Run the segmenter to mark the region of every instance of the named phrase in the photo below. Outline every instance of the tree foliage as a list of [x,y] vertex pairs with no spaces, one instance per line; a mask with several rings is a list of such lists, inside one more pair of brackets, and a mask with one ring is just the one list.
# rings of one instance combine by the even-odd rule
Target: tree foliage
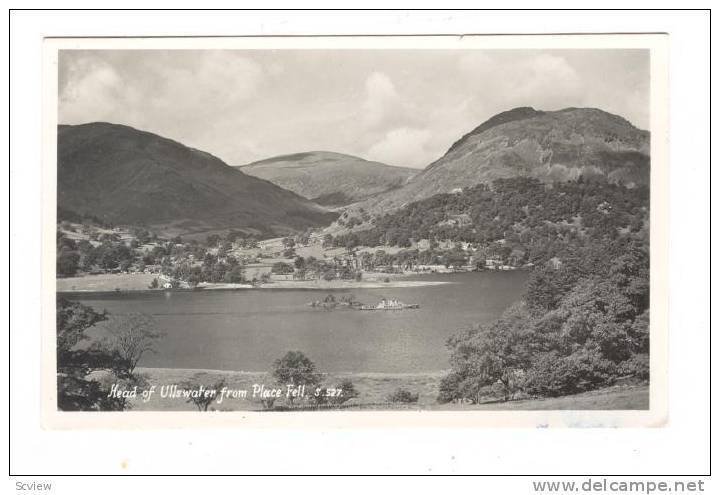
[[106,344],[109,351],[119,354],[127,363],[128,372],[132,374],[144,354],[151,353],[156,353],[156,344],[166,334],[156,330],[154,320],[148,315],[134,313],[112,316],[108,320],[108,329],[110,336]]
[[[273,363],[272,375],[279,384],[285,386],[291,385],[296,387],[304,385],[311,388],[319,384],[321,380],[320,376],[316,371],[316,367],[314,363],[300,351],[288,351],[284,356]],[[288,396],[291,405],[293,401],[293,396]]]
[[283,262],[275,262],[271,268],[271,272],[274,274],[284,275],[293,273],[295,269],[290,264]]
[[504,263],[545,265],[552,257],[571,258],[580,250],[590,250],[599,243],[606,247],[612,246],[617,254],[621,253],[622,237],[643,237],[649,205],[649,192],[647,187],[629,188],[600,179],[563,182],[545,184],[536,179],[524,177],[499,179],[490,184],[479,184],[458,194],[440,194],[409,204],[398,210],[376,218],[371,228],[336,236],[332,241],[336,246],[352,247],[389,245],[409,248],[413,241],[420,240],[466,242],[490,250],[489,254],[501,258]]
[[360,393],[356,389],[354,385],[350,379],[344,379],[334,387],[337,390],[341,390],[341,394],[330,398],[333,404],[339,405],[343,404],[352,399],[359,397]]
[[193,379],[185,382],[182,385],[184,389],[196,393],[191,393],[186,402],[191,403],[201,412],[206,412],[211,404],[217,400],[218,396],[226,385],[225,378],[221,378],[213,383],[206,384],[196,375]]
[[281,384],[286,384],[298,386],[305,385],[311,386],[319,383],[319,376],[316,372],[316,365],[300,351],[289,351],[281,358],[275,361],[273,365],[273,377]]
[[639,243],[628,243],[620,256],[613,258],[608,256],[599,264],[594,256],[578,257],[561,268],[539,268],[532,274],[524,301],[510,308],[497,321],[461,332],[449,339],[452,372],[442,380],[438,400],[444,402],[463,400],[478,402],[485,398],[508,399],[519,393],[541,396],[555,396],[581,392],[610,384],[620,377],[631,376],[644,381],[649,377],[649,258],[647,248]]
[[394,403],[400,403],[404,404],[417,403],[419,399],[419,394],[415,393],[403,388],[398,388],[392,393],[387,397],[388,401]]
[[108,371],[119,377],[126,377],[130,375],[128,362],[116,352],[111,352],[93,345],[82,347],[78,346],[87,339],[86,330],[107,319],[107,313],[99,313],[87,306],[58,297],[57,301],[56,316],[57,380],[57,409],[68,411],[103,410],[124,410],[127,406],[125,398],[109,396],[107,388],[97,380],[91,379],[91,373],[97,371]]

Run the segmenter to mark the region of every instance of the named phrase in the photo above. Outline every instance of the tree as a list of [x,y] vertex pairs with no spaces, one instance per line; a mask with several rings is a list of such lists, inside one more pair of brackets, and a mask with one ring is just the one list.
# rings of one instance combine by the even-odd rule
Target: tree
[[218,395],[226,385],[225,378],[222,378],[213,384],[207,385],[203,384],[198,378],[201,374],[196,375],[194,380],[185,382],[183,384],[183,388],[191,392],[186,402],[194,404],[200,412],[206,412],[211,404],[217,399]]
[[303,233],[299,235],[298,240],[299,243],[305,246],[307,246],[309,243],[311,235],[311,231],[312,230],[308,229],[303,232]]
[[242,265],[237,264],[231,268],[225,275],[225,282],[230,283],[245,283],[245,276],[244,269]]
[[[529,310],[521,304],[510,309],[496,322],[471,329],[450,339],[452,375],[443,380],[438,401],[444,402],[463,398],[477,401],[484,394],[496,395],[506,400],[519,390],[532,395],[555,396],[577,393],[608,385],[621,376],[631,376],[643,380],[648,377],[649,323],[647,308],[647,272],[644,268],[646,257],[628,248],[608,266],[596,265],[590,256],[584,259],[582,271],[579,263],[558,269],[540,268],[528,295],[536,304]],[[583,269],[595,274],[582,277]],[[543,288],[542,279],[548,284]]]
[[443,377],[440,382],[439,387],[439,393],[437,401],[442,404],[458,401],[464,398],[460,391],[463,380],[463,376],[461,374],[453,372]]
[[283,246],[288,249],[290,248],[294,248],[295,244],[296,244],[294,238],[290,237],[286,237],[282,239]]
[[329,402],[328,391],[326,387],[318,387],[310,394],[309,399],[313,406],[317,408],[327,404]]
[[84,332],[89,328],[102,321],[107,320],[107,312],[99,313],[90,307],[76,302],[71,302],[61,297],[57,299],[56,316],[56,345],[59,353],[65,352],[71,349],[79,342],[87,338]]
[[217,246],[219,241],[220,241],[220,236],[217,234],[211,234],[206,237],[206,242],[207,246],[212,247],[213,247]]
[[520,386],[519,375],[530,366],[533,354],[537,352],[539,345],[533,342],[534,321],[523,304],[516,304],[510,308],[497,320],[490,324],[477,326],[448,339],[448,346],[451,351],[451,362],[452,372],[441,381],[438,400],[443,403],[467,398],[475,403],[499,381],[504,385],[507,396]]
[[294,269],[290,264],[283,262],[275,262],[271,268],[271,272],[274,274],[278,274],[283,275],[293,273]]
[[642,343],[632,341],[632,323],[635,317],[634,308],[629,299],[623,295],[616,285],[609,281],[593,277],[580,281],[562,300],[558,309],[547,314],[544,319],[550,320],[559,337],[559,342],[564,348],[575,349],[581,346],[598,349],[604,358],[616,363],[630,358],[634,348],[642,348]]
[[56,234],[56,270],[58,276],[74,276],[79,266],[80,256],[77,251],[78,247],[77,243],[72,239],[67,237],[62,231],[58,230]]
[[527,284],[527,290],[525,298],[531,309],[542,312],[554,309],[565,294],[570,291],[577,281],[579,277],[577,273],[570,269],[564,266],[557,269],[546,266],[533,271]]
[[326,234],[323,236],[322,247],[324,248],[328,248],[333,246],[333,244],[334,240],[332,235],[330,234]]
[[640,380],[647,380],[650,378],[649,355],[645,352],[640,354],[635,354],[629,359],[621,363],[618,367],[619,373],[624,376],[632,376]]
[[78,253],[63,245],[57,252],[56,263],[56,268],[58,276],[72,276],[76,274],[79,266],[80,257]]
[[551,397],[578,393],[611,384],[616,371],[614,364],[602,357],[601,353],[596,350],[581,349],[581,350],[568,356],[563,357],[554,352],[542,354],[528,371],[525,381],[525,391],[531,395],[551,396]]
[[263,397],[258,400],[262,406],[264,410],[272,410],[274,406],[276,399],[275,397]]
[[97,370],[108,370],[117,375],[126,376],[128,372],[128,363],[117,354],[92,346],[85,348],[76,348],[77,344],[87,339],[86,330],[107,319],[107,312],[99,313],[88,306],[58,297],[56,309],[57,394],[57,408],[64,411],[89,411],[108,410],[119,411],[127,408],[126,399],[119,397],[111,397],[106,389],[99,381],[89,378],[90,373]]
[[417,403],[419,399],[419,394],[410,391],[403,388],[398,388],[391,394],[387,398],[389,402],[396,403],[406,403],[404,404],[413,403]]
[[448,269],[450,267],[455,268],[459,268],[463,266],[467,263],[467,257],[462,253],[454,252],[450,252],[446,257],[445,265]]
[[[287,386],[287,385],[300,386],[305,385],[309,388],[311,388],[320,382],[320,377],[316,372],[316,365],[300,351],[289,351],[284,356],[273,363],[273,368],[272,375],[279,384]],[[292,405],[292,397],[290,397],[290,402]]]
[[218,255],[219,257],[226,256],[229,251],[231,251],[233,247],[231,242],[225,241],[219,243],[218,248]]
[[331,402],[335,404],[339,405],[343,404],[351,399],[359,397],[359,392],[355,388],[354,384],[348,379],[343,379],[340,383],[335,386],[335,391],[341,391],[340,394],[330,398]]
[[134,234],[139,244],[147,244],[150,240],[150,234],[147,230],[143,229],[135,229]]
[[109,323],[110,338],[108,347],[111,351],[115,351],[128,362],[128,372],[132,374],[142,356],[148,353],[156,353],[155,345],[165,334],[156,330],[154,320],[149,316],[142,314],[128,314],[111,317]]

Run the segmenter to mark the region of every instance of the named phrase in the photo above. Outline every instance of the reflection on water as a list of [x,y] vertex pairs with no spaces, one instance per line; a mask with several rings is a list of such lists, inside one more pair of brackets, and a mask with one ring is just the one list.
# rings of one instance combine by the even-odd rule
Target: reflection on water
[[331,291],[337,296],[351,294],[361,302],[376,304],[381,298],[393,298],[408,303],[420,303],[420,309],[400,311],[361,311],[338,309],[330,311],[308,307],[307,302],[325,297],[326,291],[270,289],[229,291],[92,293],[74,294],[67,297],[113,313],[145,313],[154,316],[160,330],[167,333],[157,353],[144,356],[140,366],[153,367],[267,371],[273,361],[289,350],[301,350],[316,362],[320,371],[389,372],[415,372],[448,369],[447,338],[459,329],[496,318],[506,308],[522,296],[528,273],[519,272],[490,272],[424,276],[419,279],[449,281],[453,284],[419,287],[346,290]]

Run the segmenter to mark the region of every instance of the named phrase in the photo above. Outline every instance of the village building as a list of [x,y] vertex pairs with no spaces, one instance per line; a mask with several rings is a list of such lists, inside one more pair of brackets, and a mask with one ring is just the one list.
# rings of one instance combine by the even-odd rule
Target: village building
[[486,258],[485,261],[485,268],[491,270],[500,269],[501,266],[503,266],[503,261],[499,258],[501,257],[493,256],[495,257]]

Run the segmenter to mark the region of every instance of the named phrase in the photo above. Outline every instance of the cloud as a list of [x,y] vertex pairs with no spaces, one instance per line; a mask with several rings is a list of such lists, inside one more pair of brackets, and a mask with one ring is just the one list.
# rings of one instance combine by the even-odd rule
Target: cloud
[[154,132],[217,155],[230,164],[242,164],[276,155],[313,150],[327,150],[356,155],[395,165],[423,167],[440,157],[454,141],[497,113],[522,105],[548,111],[573,106],[594,106],[624,116],[640,127],[647,127],[649,86],[649,56],[642,50],[314,50],[208,50],[69,50],[59,52],[59,122],[73,124],[100,120],[119,123]]
[[416,129],[405,127],[401,127],[389,131],[385,133],[381,140],[372,145],[367,152],[368,159],[382,161],[394,165],[414,167],[423,167],[427,165],[428,147],[431,137],[431,132],[426,129]]
[[582,101],[583,89],[579,75],[563,56],[551,54],[532,54],[510,57],[505,54],[490,55],[480,52],[467,55],[461,58],[458,65],[461,73],[477,81],[479,91],[475,94],[476,108],[481,109],[481,113],[492,114],[518,106],[531,106],[542,109],[549,110],[579,105]]
[[178,67],[162,73],[163,85],[155,91],[157,104],[172,109],[170,104],[182,102],[203,113],[214,113],[218,110],[231,108],[238,103],[255,96],[263,77],[263,69],[253,61],[227,51],[214,51],[200,58],[196,62]]
[[545,104],[553,107],[558,106],[568,106],[568,100],[577,100],[582,97],[582,86],[578,75],[562,56],[543,54],[518,66],[514,74],[510,70],[510,75],[515,83],[511,92],[518,98],[526,101],[537,100],[539,95],[543,95]]
[[381,72],[374,72],[369,75],[365,83],[365,87],[369,100],[373,100],[381,102],[394,99],[398,96],[394,85],[391,79],[385,74]]
[[217,120],[227,121],[233,114],[241,116],[243,112],[242,104],[258,94],[264,75],[262,68],[255,62],[230,51],[213,51],[205,54],[175,58],[165,52],[146,54],[137,62],[125,56],[107,59],[96,53],[71,58],[66,69],[65,83],[61,88],[59,97],[61,122],[76,123],[105,120],[129,125],[161,134],[195,146],[202,146],[202,137],[214,127]]
[[78,59],[69,68],[68,82],[60,88],[59,100],[60,114],[60,122],[86,122],[91,114],[98,117],[93,120],[107,120],[107,117],[115,117],[119,101],[123,99],[120,92],[124,85],[121,77],[111,65],[105,62],[88,59]]
[[362,109],[362,121],[366,130],[374,130],[395,122],[402,121],[405,117],[408,111],[407,104],[404,104],[397,92],[393,81],[385,74],[381,72],[374,72],[367,77],[365,84],[365,98]]

